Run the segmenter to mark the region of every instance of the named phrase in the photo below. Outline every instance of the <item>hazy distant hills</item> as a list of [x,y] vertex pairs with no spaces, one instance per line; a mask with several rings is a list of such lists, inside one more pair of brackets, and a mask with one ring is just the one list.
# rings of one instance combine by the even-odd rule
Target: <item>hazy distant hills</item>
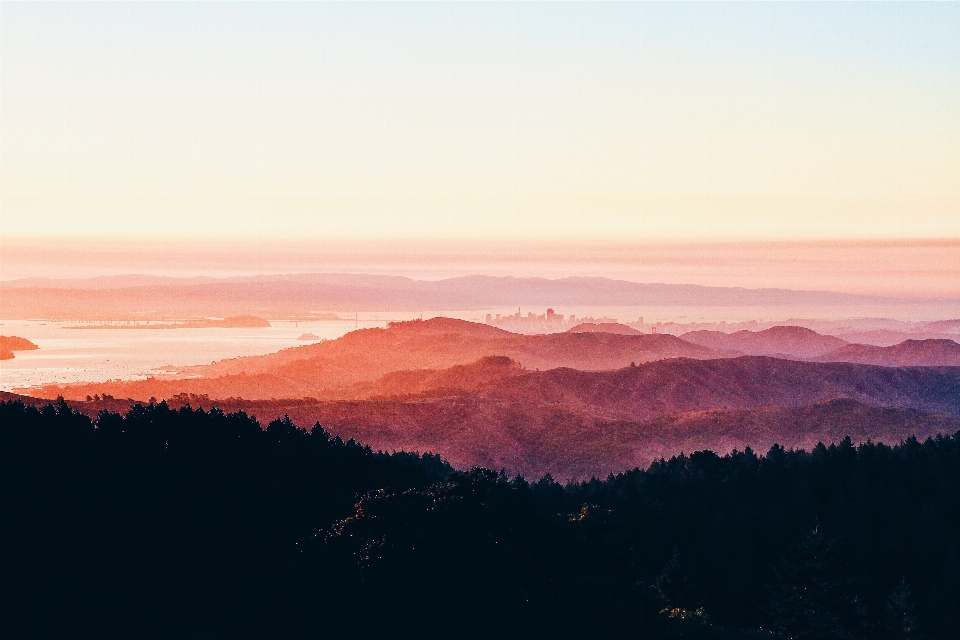
[[895,367],[924,366],[960,366],[960,344],[950,339],[938,339],[916,340],[911,339],[895,345],[884,347],[860,344],[846,345],[821,356],[818,360],[834,362],[850,362]]
[[[189,401],[192,405],[232,412],[242,410],[265,423],[287,414],[296,424],[309,427],[317,422],[343,439],[353,438],[376,449],[437,452],[457,467],[485,466],[522,474],[532,480],[548,473],[559,479],[601,477],[638,466],[645,467],[654,459],[706,449],[721,452],[750,447],[763,453],[773,444],[810,449],[819,442],[830,443],[849,435],[855,443],[869,440],[895,444],[913,435],[920,439],[960,431],[960,415],[898,407],[877,407],[851,399],[835,399],[799,406],[757,406],[680,411],[645,419],[605,419],[581,410],[575,403],[506,400],[502,388],[495,392],[490,389],[435,398],[324,402],[311,399],[261,400],[186,398],[172,400],[175,406]],[[126,411],[133,402],[110,398],[88,402],[69,402],[76,409],[95,417],[101,410]],[[634,371],[594,374],[635,385],[639,378]],[[933,394],[940,402],[952,392],[956,404],[955,374],[951,386]],[[16,395],[0,392],[0,400],[18,400]],[[510,374],[506,387],[523,377]],[[37,398],[22,398],[28,404],[41,404]],[[759,397],[760,403],[776,400]],[[875,371],[862,379],[868,382]],[[925,404],[932,398],[919,398]]]
[[603,278],[574,277],[557,279],[472,276],[431,281],[401,277],[354,274],[298,274],[251,276],[219,279],[205,278],[170,278],[135,275],[76,280],[27,279],[0,283],[0,292],[11,292],[3,297],[3,316],[13,318],[120,319],[144,314],[157,317],[223,316],[253,314],[269,317],[323,311],[455,309],[526,306],[734,306],[781,305],[804,306],[876,303],[885,301],[875,297],[829,292],[780,289],[754,289],[673,284],[639,283]]
[[[45,387],[32,393],[36,395],[81,399],[99,393],[144,400],[186,393],[222,398],[266,399],[308,397],[331,399],[354,399],[378,395],[423,393],[433,388],[473,389],[475,385],[428,385],[439,373],[413,373],[486,363],[480,377],[489,381],[490,362],[503,362],[502,371],[545,371],[536,381],[540,394],[555,386],[552,376],[584,375],[588,372],[616,370],[629,365],[676,359],[688,359],[681,369],[673,370],[673,362],[636,369],[645,372],[663,372],[665,381],[674,381],[685,394],[701,399],[713,397],[713,387],[698,387],[699,380],[721,376],[738,385],[769,377],[772,373],[829,371],[843,379],[853,379],[856,369],[834,369],[835,365],[763,360],[780,364],[750,369],[750,359],[733,360],[725,372],[716,371],[708,361],[749,353],[800,358],[814,353],[821,362],[848,362],[886,366],[950,366],[960,364],[960,345],[950,340],[911,341],[889,348],[854,345],[798,327],[779,327],[759,332],[695,332],[682,338],[665,334],[627,335],[594,331],[531,335],[514,334],[491,326],[446,318],[394,323],[387,328],[357,330],[338,339],[286,349],[273,354],[232,359],[186,369],[178,377]],[[872,404],[885,404],[875,399],[850,394],[841,385],[826,395],[804,396],[807,385],[796,383],[800,404],[850,396]],[[419,382],[394,387],[382,377],[397,373]],[[642,401],[647,408],[662,400],[671,388],[665,387]],[[674,410],[741,406],[724,404],[677,405]],[[621,392],[616,401],[623,408],[631,400]],[[596,390],[603,386],[602,377],[590,382]],[[892,393],[891,389],[880,386],[880,395]],[[900,405],[920,408],[915,402]],[[689,342],[691,338],[711,346]]]
[[960,368],[915,368],[893,369],[845,363],[813,363],[762,357],[745,356],[738,358],[713,360],[671,359],[613,371],[591,372],[561,369],[532,373],[506,382],[491,392],[499,398],[524,400],[534,398],[547,403],[575,406],[599,416],[611,418],[641,420],[675,413],[719,408],[738,409],[780,406],[803,406],[836,398],[849,398],[875,406],[896,406],[960,414]]
[[644,467],[655,459],[703,449],[726,452],[751,447],[765,452],[774,442],[786,447],[812,448],[817,442],[836,442],[848,434],[856,442],[869,440],[896,443],[912,435],[921,438],[960,430],[960,416],[923,412],[911,409],[873,407],[848,399],[826,401],[807,406],[742,409],[721,409],[676,413],[641,421],[609,420],[588,417],[570,408],[537,404],[502,403],[466,396],[418,402],[224,403],[224,410],[241,409],[262,417],[287,414],[300,425],[319,422],[343,438],[353,438],[380,450],[437,451],[457,467],[486,466],[536,478],[548,473],[562,479],[598,477],[638,466]]
[[[338,339],[288,349],[269,355],[228,360],[180,372],[183,377],[46,387],[31,394],[77,400],[100,395],[100,401],[79,403],[91,412],[129,398],[144,401],[152,397],[247,412],[267,421],[285,414],[307,427],[317,422],[344,438],[352,437],[375,448],[438,452],[457,466],[481,465],[537,477],[548,472],[562,478],[606,473],[648,463],[652,458],[698,449],[765,448],[774,443],[803,447],[849,435],[856,440],[874,439],[894,442],[910,435],[923,436],[960,429],[960,366],[955,366],[960,345],[948,340],[909,341],[888,349],[855,345],[796,326],[732,334],[701,332],[683,338],[661,334],[623,335],[617,325],[595,325],[586,331],[524,336],[482,324],[444,318],[394,323],[387,328],[357,330]],[[746,351],[770,351],[789,358],[739,354]],[[837,346],[814,361],[800,357]]]
[[496,306],[520,304],[536,305],[606,306],[654,305],[709,306],[766,304],[781,305],[852,304],[876,299],[865,296],[817,291],[802,291],[770,288],[759,289],[652,283],[638,283],[595,277],[571,277],[558,279],[469,276],[438,281],[427,288],[469,305],[482,306]]
[[618,323],[581,323],[567,330],[567,333],[607,333],[625,335],[641,335],[642,332],[629,326]]
[[510,378],[527,373],[520,364],[505,356],[486,356],[475,362],[439,370],[427,369],[396,371],[387,374],[372,382],[361,382],[346,388],[342,388],[330,394],[337,399],[352,400],[375,399],[419,399],[457,395],[467,391],[473,391],[488,387]]
[[108,276],[77,279],[37,278],[26,278],[14,280],[0,281],[0,288],[13,289],[68,289],[91,290],[112,290],[148,286],[192,286],[217,282],[222,279],[207,277],[190,277],[186,278],[165,276],[156,276],[140,274],[127,274],[129,275]]
[[917,332],[896,331],[880,329],[869,330],[837,331],[833,335],[849,343],[862,344],[887,347],[898,344],[907,340],[918,339],[960,339],[960,334],[950,334],[924,330]]
[[760,331],[738,331],[734,333],[724,333],[717,331],[696,331],[682,334],[681,339],[716,350],[738,351],[746,355],[777,355],[800,358],[814,358],[846,346],[847,342],[836,337],[823,335],[806,328],[793,326],[779,326]]
[[371,382],[390,372],[423,369],[438,369],[471,363],[487,356],[506,356],[530,370],[568,367],[583,370],[606,370],[666,358],[713,358],[725,355],[670,335],[623,335],[603,333],[565,333],[538,335],[520,335],[486,325],[445,318],[394,323],[385,329],[365,329],[352,332],[338,339],[283,350],[274,354],[221,361],[207,366],[192,367],[181,372],[183,379],[165,379],[44,387],[36,395],[78,399],[105,391],[111,395],[145,400],[151,397],[163,398],[183,392],[209,395],[216,398],[237,397],[260,399],[292,397],[335,397],[339,389],[363,382]]

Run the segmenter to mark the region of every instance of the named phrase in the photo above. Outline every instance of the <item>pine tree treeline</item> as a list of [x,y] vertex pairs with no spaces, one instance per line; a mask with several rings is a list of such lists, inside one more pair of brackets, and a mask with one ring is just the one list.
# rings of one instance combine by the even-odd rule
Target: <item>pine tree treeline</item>
[[176,638],[190,630],[219,638],[297,637],[308,628],[316,629],[315,611],[308,626],[302,612],[316,608],[309,598],[316,579],[303,580],[290,565],[296,554],[295,541],[352,512],[357,495],[376,488],[395,489],[426,488],[452,471],[437,455],[378,454],[352,441],[344,442],[315,427],[311,434],[286,420],[273,421],[264,430],[252,416],[188,408],[172,410],[165,403],[134,407],[124,416],[103,411],[94,421],[61,403],[38,409],[13,402],[0,404],[0,583],[3,589],[0,637]]
[[399,453],[389,455],[278,419],[263,429],[251,416],[155,405],[134,407],[126,416],[103,412],[94,422],[60,403],[39,410],[12,401],[0,404],[0,632],[6,637],[202,637],[227,638],[369,636],[415,631],[432,636],[838,639],[952,639],[960,623],[955,606],[960,590],[960,434],[896,445],[839,443],[805,452],[774,447],[764,456],[748,450],[721,456],[705,451],[656,462],[647,469],[564,486],[548,477],[534,483],[484,469],[457,473],[436,456]]

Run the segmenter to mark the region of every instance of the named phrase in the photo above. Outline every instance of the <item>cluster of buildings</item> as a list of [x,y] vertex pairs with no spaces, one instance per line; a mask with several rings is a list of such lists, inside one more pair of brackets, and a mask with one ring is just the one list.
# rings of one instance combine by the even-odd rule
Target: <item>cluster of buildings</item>
[[555,313],[554,309],[547,309],[544,314],[537,314],[530,312],[523,314],[519,308],[517,313],[508,315],[496,314],[486,314],[484,323],[518,333],[545,333],[565,331],[583,323],[616,323],[618,319],[605,317],[578,317],[572,314],[568,316]]
[[[835,321],[803,319],[790,319],[777,321],[756,319],[729,322],[725,320],[680,322],[658,320],[647,324],[642,316],[635,321],[618,322],[645,334],[665,334],[680,336],[687,332],[704,330],[731,333],[742,330],[759,331],[776,326],[793,325],[807,327],[821,332],[836,335],[838,331],[872,330],[883,329],[902,331],[913,331],[918,330],[902,322],[877,318]],[[542,315],[532,312],[522,313],[519,308],[515,314],[486,314],[484,318],[474,318],[473,321],[486,323],[516,333],[531,334],[554,333],[566,331],[578,325],[587,323],[594,324],[618,323],[617,318],[568,315],[559,314],[548,308]],[[941,332],[948,331],[960,332],[960,324],[956,328],[936,329]]]
[[[617,318],[568,315],[559,314],[553,309],[547,309],[542,315],[531,312],[524,313],[519,309],[515,314],[496,314],[488,313],[482,321],[489,325],[495,326],[512,332],[529,334],[562,332],[584,323],[602,324],[609,323],[618,323]],[[622,324],[647,334],[665,334],[680,335],[688,331],[709,330],[728,332],[743,329],[756,330],[770,326],[776,323],[761,323],[755,320],[731,324],[725,321],[713,322],[690,322],[686,323],[657,321],[653,323],[645,323],[641,317],[634,321],[623,321]]]

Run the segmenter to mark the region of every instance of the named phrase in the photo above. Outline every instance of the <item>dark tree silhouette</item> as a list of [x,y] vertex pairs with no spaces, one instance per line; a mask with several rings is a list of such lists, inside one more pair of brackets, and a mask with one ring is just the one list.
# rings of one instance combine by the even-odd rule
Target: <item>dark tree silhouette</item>
[[920,631],[914,608],[912,591],[905,578],[901,578],[888,597],[882,624],[883,633],[884,637],[890,640],[922,640],[923,636]]
[[61,401],[35,409],[13,401],[0,404],[0,637],[281,638],[421,636],[748,639],[921,638],[953,640],[960,622],[960,434],[892,445],[842,442],[817,446],[811,453],[774,447],[764,456],[748,450],[722,456],[703,450],[600,479],[563,486],[548,477],[532,482],[483,469],[456,471],[435,455],[377,453],[355,442],[333,437],[318,425],[308,431],[283,418],[263,426],[243,412],[168,407],[164,401],[90,419]]
[[679,551],[675,546],[666,563],[654,582],[653,586],[665,607],[669,609],[681,609],[694,610],[699,608],[699,602],[695,595],[693,586],[684,571]]
[[851,590],[853,581],[848,572],[848,566],[836,540],[825,535],[819,523],[800,540],[781,560],[776,572],[777,582],[773,589],[773,608],[776,628],[783,637],[792,640],[820,640],[854,638],[859,637],[862,625],[860,608],[856,597]]

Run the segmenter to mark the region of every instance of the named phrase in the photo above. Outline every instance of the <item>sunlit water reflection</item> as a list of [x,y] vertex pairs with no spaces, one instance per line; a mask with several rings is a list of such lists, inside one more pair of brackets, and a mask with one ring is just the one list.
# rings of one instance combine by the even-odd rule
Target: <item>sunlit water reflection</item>
[[13,360],[0,361],[0,389],[8,391],[13,389],[54,383],[61,384],[83,381],[93,382],[114,379],[140,379],[155,374],[158,367],[175,368],[206,364],[226,358],[266,354],[310,343],[297,338],[305,333],[311,333],[323,339],[333,339],[357,328],[384,327],[385,320],[359,319],[346,321],[304,322],[274,322],[267,328],[129,329],[70,329],[75,322],[64,323],[14,320],[0,320],[0,334],[24,337],[38,345],[39,349],[31,351],[17,351]]

